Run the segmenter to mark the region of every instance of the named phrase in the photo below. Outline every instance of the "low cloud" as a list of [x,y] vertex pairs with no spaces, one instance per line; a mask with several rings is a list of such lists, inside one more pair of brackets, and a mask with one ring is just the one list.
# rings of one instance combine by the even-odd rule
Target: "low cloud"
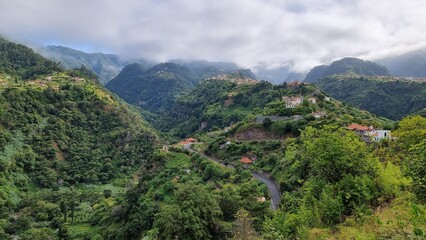
[[259,65],[272,67],[289,66],[292,71],[304,72],[316,65],[323,64],[342,57],[351,56],[364,58],[372,60],[426,47],[426,2],[422,0],[386,0],[326,0],[322,1],[306,0],[228,0],[224,1],[188,0],[129,0],[125,1],[111,0],[39,0],[35,1],[19,0],[0,0],[2,12],[0,16],[0,33],[15,40],[43,44],[50,42],[55,42],[70,46],[87,45],[135,58],[144,58],[160,61],[177,58],[199,59],[232,61],[244,67],[253,67]]

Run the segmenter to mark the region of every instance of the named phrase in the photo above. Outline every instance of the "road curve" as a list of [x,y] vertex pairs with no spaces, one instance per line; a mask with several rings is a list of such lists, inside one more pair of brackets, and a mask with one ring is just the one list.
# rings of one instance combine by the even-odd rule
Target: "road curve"
[[281,199],[281,195],[279,191],[279,189],[275,181],[270,178],[264,174],[251,170],[251,172],[252,176],[266,184],[269,190],[271,197],[271,209],[275,210],[277,209]]
[[[249,171],[252,175],[252,176],[266,184],[271,196],[271,209],[275,210],[277,209],[281,199],[281,195],[278,187],[275,181],[272,179],[267,175],[253,170]],[[192,143],[188,143],[188,144],[183,145],[183,148],[189,151],[198,153],[198,154],[225,167],[227,167],[227,166],[220,162],[219,159],[213,157],[200,152],[196,151],[192,148]]]

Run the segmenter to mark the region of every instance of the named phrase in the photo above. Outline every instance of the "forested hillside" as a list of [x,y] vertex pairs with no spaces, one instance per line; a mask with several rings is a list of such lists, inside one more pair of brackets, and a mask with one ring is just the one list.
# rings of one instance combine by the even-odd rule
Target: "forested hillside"
[[[273,85],[269,82],[263,81],[256,83],[243,83],[239,84],[229,76],[228,80],[211,79],[200,82],[193,90],[177,98],[170,111],[164,113],[158,116],[147,116],[149,121],[157,128],[162,130],[181,137],[187,136],[197,131],[206,132],[221,128],[228,127],[238,123],[245,122],[250,123],[255,121],[256,117],[269,116],[275,116],[288,118],[289,122],[299,122],[297,121],[290,121],[295,115],[300,117],[301,125],[306,125],[308,119],[312,119],[312,113],[317,112],[323,112],[328,122],[340,122],[349,123],[353,119],[368,121],[381,125],[387,122],[374,117],[370,114],[337,102],[333,100],[329,101],[325,100],[325,95],[315,87],[311,85],[303,84],[295,86],[290,86],[285,83],[281,85]],[[305,99],[299,107],[293,108],[286,108],[283,97],[291,97],[293,96],[301,96]],[[313,104],[308,101],[309,97],[315,98],[318,103]],[[295,125],[293,129],[299,128]]]
[[311,83],[315,82],[320,79],[320,78],[338,74],[341,75],[349,75],[356,74],[354,75],[377,76],[390,76],[389,72],[386,67],[382,66],[370,61],[365,61],[360,59],[354,58],[345,58],[332,62],[329,66],[324,65],[315,67],[306,75],[305,82]]
[[222,75],[240,79],[255,78],[254,74],[249,70],[238,70],[228,71],[231,67],[219,63],[215,63],[203,62],[183,62],[185,65],[170,62],[158,64],[147,69],[142,65],[134,63],[126,66],[120,74],[106,85],[108,89],[115,93],[128,102],[153,113],[163,113],[167,114],[178,97],[194,88],[199,81],[216,76]]
[[426,108],[426,82],[422,80],[415,81],[389,77],[373,77],[336,75],[323,78],[315,83],[318,87],[331,96],[339,100],[381,116],[396,120],[401,118],[407,115]]
[[[121,189],[120,184],[113,186],[112,182],[121,179],[130,181],[128,175],[132,173],[153,156],[153,151],[158,140],[154,131],[137,112],[121,101],[112,96],[91,79],[94,76],[80,69],[60,72],[55,64],[44,64],[49,62],[22,45],[9,45],[8,52],[26,52],[25,57],[35,60],[29,65],[19,64],[23,58],[10,58],[10,63],[20,67],[15,71],[1,71],[0,78],[0,239],[8,239],[12,236],[18,236],[22,239],[30,239],[67,238],[66,225],[91,215],[90,206],[103,199],[103,189],[107,194],[113,189]],[[45,66],[44,70],[33,75],[28,74],[34,66]],[[30,76],[38,79],[22,81],[18,79],[26,79]]]
[[[394,105],[395,110],[403,111],[398,102],[417,107],[410,110],[421,114],[424,110],[424,81],[409,82],[387,77],[363,77],[335,75],[321,79],[317,85],[296,82],[277,85],[252,79],[251,71],[243,70],[217,74],[217,69],[209,67],[199,72],[175,63],[160,64],[148,69],[138,64],[129,65],[110,86],[116,88],[125,99],[138,107],[131,107],[104,89],[93,72],[85,67],[64,71],[23,46],[8,45],[9,52],[23,52],[35,61],[28,65],[23,64],[25,58],[14,58],[6,54],[7,70],[0,70],[0,239],[236,239],[240,240],[281,239],[424,239],[426,231],[426,190],[425,186],[426,118],[419,116],[408,116],[397,123],[339,101],[318,88],[329,82],[341,93],[350,90],[379,105],[381,98]],[[379,140],[368,134],[373,128],[391,134]],[[370,98],[374,93],[361,91],[365,89],[395,97],[397,102],[385,96]],[[43,66],[42,71],[28,75],[33,66]],[[411,101],[406,99],[404,93],[413,94]],[[210,74],[215,74],[204,81],[199,79]],[[279,199],[274,205],[274,195]]]
[[35,78],[38,76],[45,75],[56,71],[62,70],[58,63],[45,59],[41,55],[37,54],[31,49],[23,45],[10,42],[0,37],[0,72],[7,73],[9,78],[18,79],[16,80],[22,79],[26,80]]

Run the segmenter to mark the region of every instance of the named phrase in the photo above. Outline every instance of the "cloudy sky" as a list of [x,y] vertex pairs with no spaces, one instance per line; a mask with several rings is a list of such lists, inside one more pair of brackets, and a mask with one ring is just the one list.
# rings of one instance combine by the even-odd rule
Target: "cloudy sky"
[[421,0],[244,0],[56,0],[0,0],[0,34],[13,40],[27,43],[64,45],[88,51],[105,51],[138,58],[142,57],[158,61],[179,58],[233,61],[244,67],[251,67],[261,64],[269,67],[288,66],[294,71],[304,72],[314,66],[347,56],[359,57],[372,60],[409,51],[426,48],[426,1]]

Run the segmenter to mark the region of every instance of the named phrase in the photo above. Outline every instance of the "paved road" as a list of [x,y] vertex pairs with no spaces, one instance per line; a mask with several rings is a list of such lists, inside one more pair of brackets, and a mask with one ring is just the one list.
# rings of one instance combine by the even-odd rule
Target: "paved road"
[[281,199],[281,195],[279,191],[279,189],[275,181],[269,177],[265,174],[260,173],[253,170],[251,170],[251,172],[252,176],[266,184],[269,190],[271,197],[271,207],[274,211],[275,210],[277,209]]
[[[272,179],[266,174],[252,170],[250,171],[252,175],[252,176],[266,184],[269,190],[271,197],[271,209],[275,210],[277,209],[281,199],[281,195],[278,187],[275,181]],[[192,143],[188,143],[183,146],[183,148],[192,152],[196,152],[202,156],[221,165],[225,167],[229,167],[233,168],[235,166],[229,165],[225,165],[219,161],[219,159],[213,157],[205,154],[206,153],[201,153],[192,149]]]

